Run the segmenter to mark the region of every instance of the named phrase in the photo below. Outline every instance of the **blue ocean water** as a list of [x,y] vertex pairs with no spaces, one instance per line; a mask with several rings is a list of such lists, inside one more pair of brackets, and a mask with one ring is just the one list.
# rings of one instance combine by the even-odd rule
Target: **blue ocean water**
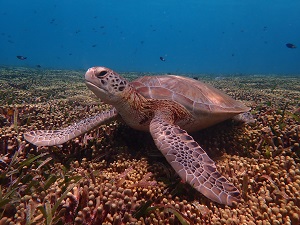
[[[247,0],[241,1],[221,0],[154,0],[150,1],[140,0],[54,0],[50,1],[40,0],[0,0],[0,65],[35,67],[40,64],[41,68],[84,69],[97,65],[106,66],[118,71],[164,72],[179,73],[240,74],[300,74],[300,0]],[[293,43],[297,48],[287,48],[286,43]],[[24,60],[17,59],[18,54],[28,58]]]

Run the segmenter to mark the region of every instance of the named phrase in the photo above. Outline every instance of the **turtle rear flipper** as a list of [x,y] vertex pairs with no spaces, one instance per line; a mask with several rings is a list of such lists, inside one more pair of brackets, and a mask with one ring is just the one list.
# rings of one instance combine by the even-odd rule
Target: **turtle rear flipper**
[[165,116],[164,114],[156,113],[156,114],[150,123],[150,131],[156,145],[160,150],[174,169],[184,181],[188,182],[193,187],[205,196],[214,201],[222,204],[231,205],[233,201],[238,201],[240,197],[240,193],[238,189],[223,176],[218,172],[214,162],[190,135],[178,126],[173,124],[172,117]]
[[24,134],[24,138],[29,142],[35,145],[40,146],[48,146],[59,145],[64,143],[91,130],[105,123],[109,123],[112,120],[118,115],[114,107],[113,109],[107,110],[93,116],[85,119],[79,122],[60,130],[43,130],[31,131]]
[[250,112],[243,112],[245,113],[241,113],[231,118],[235,121],[239,123],[254,124],[255,122],[255,120],[253,116]]

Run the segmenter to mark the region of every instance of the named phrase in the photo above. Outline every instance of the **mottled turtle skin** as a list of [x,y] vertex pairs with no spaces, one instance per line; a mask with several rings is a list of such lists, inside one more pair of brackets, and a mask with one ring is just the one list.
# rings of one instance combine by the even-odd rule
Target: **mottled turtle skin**
[[43,130],[31,131],[24,134],[26,140],[38,146],[48,146],[61,144],[103,124],[121,118],[126,124],[135,129],[150,132],[156,145],[179,176],[197,190],[210,199],[221,204],[232,205],[232,201],[239,201],[240,193],[237,188],[218,172],[214,162],[194,139],[187,132],[199,130],[231,118],[246,122],[252,119],[247,112],[251,109],[209,85],[193,79],[173,75],[163,76],[145,76],[129,82],[111,69],[103,67],[93,67],[86,72],[85,77],[87,87],[104,102],[111,105],[111,108],[96,115],[85,119],[64,129],[58,130]]

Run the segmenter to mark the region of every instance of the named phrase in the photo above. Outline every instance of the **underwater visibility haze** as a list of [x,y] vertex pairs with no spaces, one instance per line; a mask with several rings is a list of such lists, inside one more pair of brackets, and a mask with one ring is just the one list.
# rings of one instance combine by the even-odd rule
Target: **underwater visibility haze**
[[[231,0],[219,1],[188,0],[184,1],[173,0],[147,1],[131,0],[123,1],[119,0],[99,1],[94,0],[82,1],[61,0],[47,1],[30,0],[26,1],[12,0],[8,1],[0,0],[0,65],[70,69],[85,69],[97,65],[106,66],[118,71],[161,72],[182,73],[239,74],[298,74],[300,70],[300,55],[299,51],[300,43],[300,2],[296,0],[236,1]],[[15,57],[24,56],[26,60]]]

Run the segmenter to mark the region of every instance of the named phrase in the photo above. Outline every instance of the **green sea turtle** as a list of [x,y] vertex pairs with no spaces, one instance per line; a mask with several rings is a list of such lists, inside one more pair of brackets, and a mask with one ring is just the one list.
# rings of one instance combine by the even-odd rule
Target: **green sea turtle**
[[111,105],[111,108],[96,115],[85,119],[64,129],[58,130],[43,130],[31,131],[24,134],[26,140],[38,146],[49,146],[62,144],[105,123],[121,118],[126,124],[135,129],[143,131],[150,131],[156,145],[180,177],[201,193],[210,199],[221,204],[232,205],[232,202],[240,200],[240,193],[237,188],[218,172],[214,162],[191,136],[187,132],[199,130],[234,117],[239,120],[246,121],[250,119],[248,112],[250,108],[235,100],[224,93],[208,85],[196,80],[184,77],[172,75],[164,76],[145,76],[129,82],[111,69],[103,67],[93,67],[88,70],[85,75],[86,84],[91,91],[104,102]]

